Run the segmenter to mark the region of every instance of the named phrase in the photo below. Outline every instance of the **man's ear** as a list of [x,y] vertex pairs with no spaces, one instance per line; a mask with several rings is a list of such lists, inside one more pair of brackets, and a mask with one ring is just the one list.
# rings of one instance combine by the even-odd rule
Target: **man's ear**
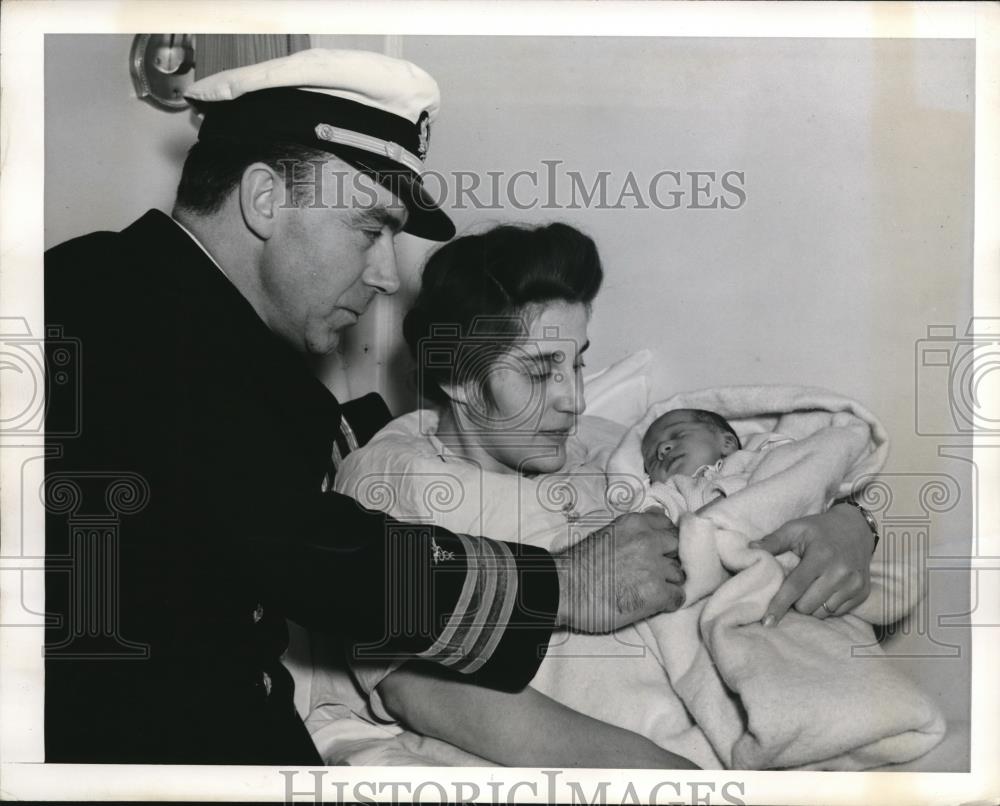
[[723,443],[722,456],[728,456],[737,450],[738,450],[738,441],[733,435],[725,431],[722,436],[723,438]]
[[274,233],[279,205],[283,203],[284,185],[274,170],[266,164],[258,162],[248,166],[242,174],[239,187],[239,197],[241,212],[246,226],[260,238],[267,241]]

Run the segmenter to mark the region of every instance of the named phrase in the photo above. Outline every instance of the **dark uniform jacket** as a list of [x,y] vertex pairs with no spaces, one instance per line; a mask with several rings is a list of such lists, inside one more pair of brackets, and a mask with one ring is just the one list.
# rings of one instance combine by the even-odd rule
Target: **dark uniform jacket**
[[319,760],[292,705],[292,681],[278,661],[287,641],[285,618],[396,654],[418,654],[474,674],[484,684],[516,690],[530,680],[542,656],[557,608],[558,590],[552,559],[541,550],[461,539],[441,529],[400,524],[325,489],[335,442],[344,453],[339,401],[311,374],[304,358],[276,338],[197,243],[163,213],[151,211],[120,233],[98,232],[61,244],[46,253],[45,286],[48,385],[46,485],[47,596],[45,734],[47,762],[315,763]]

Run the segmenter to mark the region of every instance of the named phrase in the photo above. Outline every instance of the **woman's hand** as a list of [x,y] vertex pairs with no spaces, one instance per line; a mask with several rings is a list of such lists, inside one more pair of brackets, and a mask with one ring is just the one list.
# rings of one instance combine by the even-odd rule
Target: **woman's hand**
[[819,618],[847,613],[867,598],[870,591],[870,564],[873,547],[873,536],[863,516],[855,507],[840,503],[823,514],[792,520],[771,534],[749,545],[755,548],[762,548],[775,555],[792,550],[802,559],[786,578],[768,606],[763,622],[766,627],[776,625],[792,605],[801,613],[814,615]]

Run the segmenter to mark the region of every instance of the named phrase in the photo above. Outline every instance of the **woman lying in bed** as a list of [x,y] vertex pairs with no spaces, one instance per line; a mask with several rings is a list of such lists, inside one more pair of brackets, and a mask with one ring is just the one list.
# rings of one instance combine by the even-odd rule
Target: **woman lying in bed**
[[[399,418],[364,448],[351,454],[337,475],[337,488],[372,506],[387,482],[394,490],[386,509],[395,517],[429,518],[457,532],[488,535],[555,548],[572,541],[581,514],[605,506],[603,462],[586,433],[606,426],[578,420],[584,406],[581,377],[590,309],[603,277],[594,242],[569,226],[554,224],[537,230],[506,226],[451,242],[432,256],[424,272],[421,292],[403,327],[406,338],[422,372],[422,393],[440,405]],[[353,671],[379,719],[400,721],[414,731],[441,739],[479,756],[508,766],[683,767],[719,763],[679,702],[663,697],[663,671],[630,627],[609,636],[555,635],[542,674],[525,690],[513,694],[478,687],[473,680],[412,662],[402,665],[355,657]],[[845,612],[868,596],[872,535],[862,516],[850,506],[838,506],[824,514],[789,522],[770,542],[776,550],[793,550],[802,557],[796,577],[780,589],[768,610],[779,618],[790,606],[809,614],[834,597]],[[567,480],[574,490],[574,505],[566,510],[539,503],[551,474]],[[611,694],[624,685],[636,693],[633,708],[623,708]]]

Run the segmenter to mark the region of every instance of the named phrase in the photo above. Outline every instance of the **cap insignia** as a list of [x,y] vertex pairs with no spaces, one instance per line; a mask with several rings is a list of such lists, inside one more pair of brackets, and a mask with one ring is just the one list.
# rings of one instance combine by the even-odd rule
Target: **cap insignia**
[[429,114],[425,109],[421,114],[418,120],[418,156],[423,161],[426,157],[429,148],[430,128]]

